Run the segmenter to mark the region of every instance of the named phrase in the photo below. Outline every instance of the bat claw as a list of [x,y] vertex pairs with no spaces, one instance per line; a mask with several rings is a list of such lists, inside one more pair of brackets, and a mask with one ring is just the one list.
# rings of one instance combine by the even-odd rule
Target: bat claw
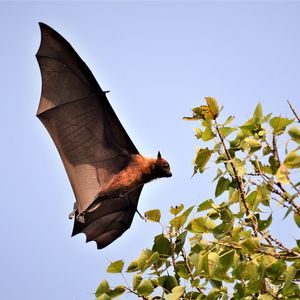
[[77,205],[75,201],[72,212],[68,215],[68,217],[70,220],[74,218],[76,214],[77,209]]
[[143,216],[142,215],[136,208],[136,212],[137,212],[141,219],[146,221],[146,218]]

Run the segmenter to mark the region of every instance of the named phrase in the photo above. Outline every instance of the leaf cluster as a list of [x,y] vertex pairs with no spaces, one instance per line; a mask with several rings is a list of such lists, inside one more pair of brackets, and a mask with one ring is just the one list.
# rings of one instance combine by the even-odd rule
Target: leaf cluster
[[[216,168],[214,196],[186,209],[183,204],[170,208],[171,218],[167,226],[162,225],[164,231],[155,237],[151,248],[142,250],[139,256],[125,268],[122,260],[110,263],[106,271],[110,273],[132,273],[132,283],[111,288],[105,279],[101,282],[96,292],[97,299],[112,299],[127,292],[143,299],[158,299],[175,300],[180,299],[213,300],[221,299],[244,300],[300,299],[300,240],[295,240],[295,245],[289,247],[275,237],[271,231],[273,222],[279,222],[278,215],[274,213],[279,207],[285,218],[289,218],[289,222],[300,228],[299,182],[295,181],[300,167],[300,131],[294,119],[263,114],[261,104],[257,105],[251,118],[239,126],[233,126],[234,117],[230,116],[223,122],[219,122],[221,111],[217,102],[213,97],[206,97],[206,104],[193,109],[193,115],[183,119],[199,122],[199,126],[195,131],[200,144],[194,160],[194,174],[205,172],[208,166]],[[158,208],[145,213],[146,219],[160,224],[161,212]]]

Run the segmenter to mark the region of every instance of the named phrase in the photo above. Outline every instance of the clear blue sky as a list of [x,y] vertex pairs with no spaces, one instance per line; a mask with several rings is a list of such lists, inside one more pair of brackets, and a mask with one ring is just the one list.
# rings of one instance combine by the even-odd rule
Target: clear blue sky
[[[149,184],[144,188],[138,208],[142,212],[159,207],[167,217],[169,206],[183,203],[187,206],[203,201],[213,195],[212,174],[191,178],[196,141],[192,129],[196,125],[182,121],[182,116],[190,114],[190,109],[200,104],[204,96],[215,96],[224,107],[223,115],[233,114],[238,116],[237,121],[250,117],[257,102],[261,101],[265,112],[292,116],[285,101],[289,98],[300,112],[300,2],[182,2],[160,1],[148,2],[93,2],[0,2],[0,64],[1,68],[0,109],[1,166],[0,269],[0,299],[84,300],[93,299],[93,292],[102,278],[112,278],[104,273],[108,262],[121,258],[128,262],[138,256],[141,249],[151,246],[153,236],[161,231],[159,226],[142,220],[136,216],[130,230],[105,250],[97,251],[94,243],[86,244],[83,235],[71,238],[72,222],[66,217],[73,207],[74,197],[60,159],[52,142],[45,129],[35,116],[41,89],[40,73],[35,57],[40,41],[39,21],[49,24],[64,36],[74,47],[91,69],[104,90],[112,90],[108,98],[140,152],[148,156],[156,155],[158,149],[169,160],[174,176],[170,179],[163,179]],[[291,239],[299,234],[285,222],[279,222],[277,236]],[[122,277],[113,276],[111,281],[122,283]]]

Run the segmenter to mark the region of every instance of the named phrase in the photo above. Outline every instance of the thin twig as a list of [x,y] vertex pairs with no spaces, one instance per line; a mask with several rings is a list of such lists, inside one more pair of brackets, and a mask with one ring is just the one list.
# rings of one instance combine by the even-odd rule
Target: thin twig
[[300,118],[295,110],[289,100],[287,100],[288,104],[294,115],[300,124]]
[[245,209],[246,212],[246,216],[252,221],[251,227],[253,228],[254,235],[258,237],[258,226],[257,221],[253,215],[250,211],[249,207],[246,200],[246,195],[244,186],[242,178],[238,175],[238,172],[233,162],[230,154],[225,144],[225,143],[224,139],[219,130],[219,128],[215,120],[215,127],[222,144],[228,160],[233,170],[234,176],[236,179],[238,183],[238,188],[240,192],[241,196],[241,200]]
[[[183,248],[181,251],[181,254],[183,258],[188,271],[190,277],[193,282],[195,280],[190,266],[184,250]],[[200,293],[202,293],[201,289],[198,287],[196,287],[197,291]]]

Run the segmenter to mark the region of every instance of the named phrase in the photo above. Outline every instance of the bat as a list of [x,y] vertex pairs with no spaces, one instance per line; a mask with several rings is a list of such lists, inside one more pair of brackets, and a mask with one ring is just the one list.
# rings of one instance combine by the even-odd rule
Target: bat
[[158,178],[172,176],[169,164],[158,151],[157,158],[148,158],[140,154],[123,127],[106,97],[107,93],[103,91],[87,66],[72,47],[60,34],[44,23],[39,23],[41,31],[41,43],[36,55],[41,72],[42,82],[41,96],[37,112],[37,116],[46,128],[55,144],[61,158],[73,190],[76,201],[70,217],[74,217],[73,236],[80,233],[86,234],[86,241],[96,241],[98,249],[104,248],[118,238],[130,227],[137,208],[139,198],[144,184]]

